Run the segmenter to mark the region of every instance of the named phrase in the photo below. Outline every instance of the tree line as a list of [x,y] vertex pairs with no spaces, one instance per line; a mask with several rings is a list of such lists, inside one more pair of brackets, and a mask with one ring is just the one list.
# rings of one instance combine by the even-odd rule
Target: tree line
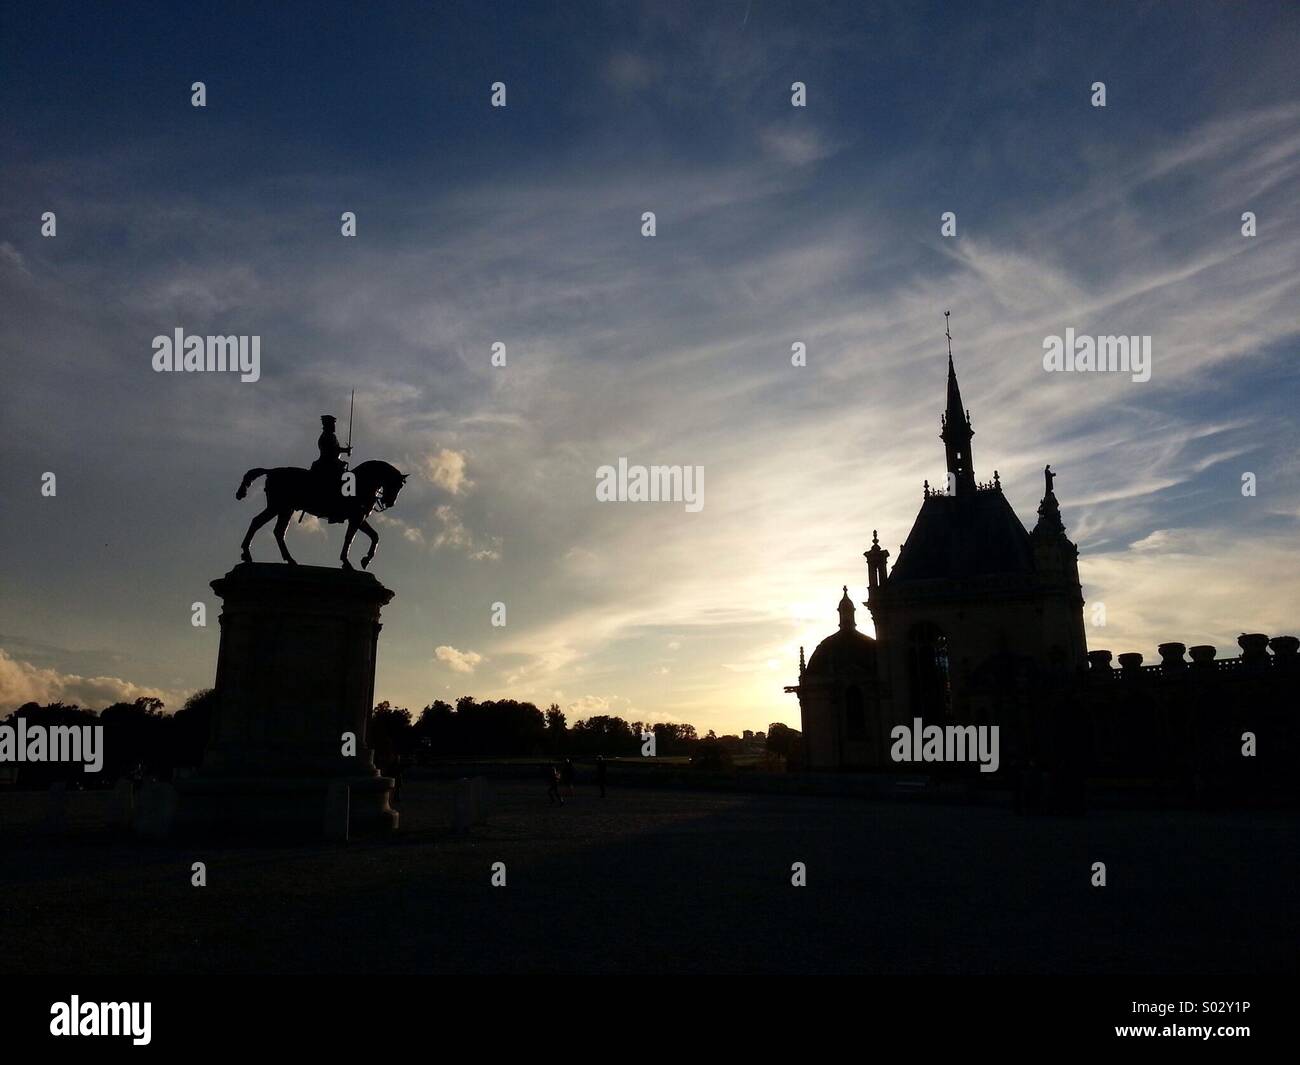
[[[415,761],[443,757],[548,757],[552,758],[629,757],[642,755],[646,733],[654,735],[654,754],[661,757],[684,757],[724,762],[746,750],[746,741],[738,735],[718,735],[712,730],[703,736],[689,723],[628,721],[616,715],[594,715],[569,725],[564,711],[554,702],[543,711],[532,703],[513,700],[479,700],[464,695],[453,705],[439,699],[415,715],[408,709],[381,702],[372,712],[368,741],[380,755],[398,755]],[[797,763],[801,733],[777,722],[769,727],[762,749],[785,757],[791,764]]]
[[[551,758],[635,757],[642,754],[645,733],[653,734],[655,756],[688,758],[705,767],[725,767],[733,758],[754,748],[737,735],[698,734],[694,726],[683,723],[628,721],[616,715],[596,715],[570,723],[557,703],[542,710],[532,703],[508,699],[480,701],[465,695],[452,704],[438,699],[417,714],[383,701],[369,715],[366,740],[381,765],[425,763],[442,758]],[[15,725],[19,717],[39,725],[102,725],[104,765],[98,774],[84,773],[80,764],[22,763],[18,780],[23,787],[43,787],[60,779],[86,787],[106,786],[123,776],[169,779],[176,770],[199,766],[208,738],[217,693],[210,689],[195,693],[175,713],[166,713],[162,700],[144,697],[95,710],[58,702],[42,705],[30,701],[9,714],[0,724]],[[790,766],[798,764],[802,734],[777,722],[770,726],[760,749],[782,756]]]
[[215,692],[209,689],[194,694],[175,713],[165,713],[163,700],[150,697],[115,703],[98,711],[60,702],[42,705],[32,702],[21,705],[0,722],[15,727],[19,718],[25,718],[30,726],[102,726],[103,765],[98,773],[85,773],[81,763],[19,763],[19,784],[24,787],[45,787],[59,780],[89,788],[106,786],[123,777],[169,779],[176,769],[194,767],[200,764],[209,733]]

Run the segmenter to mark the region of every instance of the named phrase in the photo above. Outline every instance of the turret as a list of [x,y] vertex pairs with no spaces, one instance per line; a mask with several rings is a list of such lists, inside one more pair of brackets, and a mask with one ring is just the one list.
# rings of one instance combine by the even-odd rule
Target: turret
[[889,557],[889,552],[881,547],[878,540],[878,531],[873,529],[873,537],[871,549],[863,553],[868,565],[869,592],[881,587],[885,584],[887,576],[887,561]]

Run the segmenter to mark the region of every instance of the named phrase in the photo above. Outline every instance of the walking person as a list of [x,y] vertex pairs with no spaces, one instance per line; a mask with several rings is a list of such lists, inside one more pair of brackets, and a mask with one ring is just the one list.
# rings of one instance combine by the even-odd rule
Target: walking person
[[561,781],[564,787],[565,794],[570,797],[574,797],[574,789],[575,769],[571,758],[566,758],[560,770]]
[[548,783],[547,795],[550,805],[556,804],[563,805],[564,801],[559,791],[560,775],[556,765],[549,764],[545,767],[544,775]]
[[596,773],[600,796],[603,800],[606,796],[607,763],[602,755],[598,755],[596,761]]

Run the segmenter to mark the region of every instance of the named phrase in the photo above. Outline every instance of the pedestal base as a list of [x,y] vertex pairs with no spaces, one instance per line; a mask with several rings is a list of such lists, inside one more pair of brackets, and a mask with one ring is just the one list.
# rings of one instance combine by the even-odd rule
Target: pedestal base
[[319,567],[245,563],[211,584],[223,602],[212,728],[203,761],[194,775],[177,781],[173,789],[152,799],[139,823],[142,834],[248,835],[319,840],[392,833],[399,819],[389,803],[394,781],[378,774],[365,734],[373,699],[380,610],[394,595],[368,573]]
[[[252,837],[270,839],[339,839],[385,836],[397,830],[399,815],[389,804],[394,782],[391,778],[374,776],[336,779],[251,777],[247,778],[192,778],[176,782],[177,804],[168,835],[175,837]],[[347,800],[340,804],[339,789],[346,788]]]

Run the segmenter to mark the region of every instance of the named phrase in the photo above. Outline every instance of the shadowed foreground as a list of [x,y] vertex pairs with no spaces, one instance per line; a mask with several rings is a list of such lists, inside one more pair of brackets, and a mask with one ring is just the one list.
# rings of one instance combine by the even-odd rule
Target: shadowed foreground
[[[1296,972],[1293,821],[1286,813],[1097,812],[1081,819],[1022,819],[1000,809],[654,790],[614,791],[603,802],[587,787],[563,807],[547,807],[543,784],[495,781],[494,814],[469,837],[450,836],[448,783],[418,781],[403,788],[401,833],[391,842],[296,847],[146,846],[99,828],[56,840],[41,835],[34,822],[41,794],[0,794],[1,973],[376,972],[1253,972]],[[191,862],[206,861],[209,887],[190,887]],[[1109,887],[1089,887],[1092,862],[1106,862]],[[490,865],[506,862],[508,886],[490,887]],[[808,887],[792,888],[790,866],[807,863]]]

